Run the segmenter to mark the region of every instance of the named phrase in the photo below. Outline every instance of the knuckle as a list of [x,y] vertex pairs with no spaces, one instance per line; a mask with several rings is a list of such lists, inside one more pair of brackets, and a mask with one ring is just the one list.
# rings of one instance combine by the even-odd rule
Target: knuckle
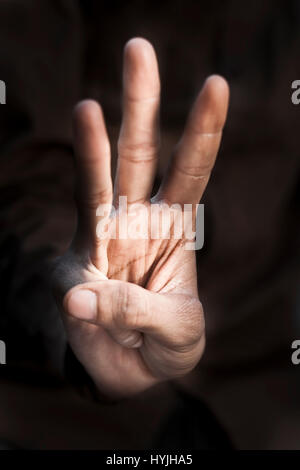
[[177,171],[188,177],[195,179],[195,178],[198,179],[209,178],[212,169],[212,165],[211,162],[202,162],[201,165],[195,166],[188,166],[178,165],[177,163],[176,167]]
[[118,300],[117,317],[117,321],[120,325],[121,326],[128,327],[130,323],[130,314],[131,302],[129,289],[127,285],[128,284],[124,284],[120,285],[117,293],[118,295]]
[[107,201],[111,200],[112,196],[112,188],[108,187],[107,187],[89,194],[82,195],[78,194],[77,195],[76,200],[77,198],[78,205],[83,207],[87,210],[96,211],[100,205],[101,201]]
[[202,305],[199,299],[187,299],[183,305],[183,310],[180,316],[180,320],[178,326],[179,335],[178,336],[178,345],[184,347],[189,346],[199,341],[200,338],[204,335],[205,329],[205,321],[203,313]]
[[136,290],[129,285],[125,284],[120,287],[119,293],[119,297],[118,320],[119,326],[124,327],[131,329],[135,329],[139,327],[141,323],[141,315],[143,310],[140,297]]
[[118,151],[120,158],[129,161],[133,163],[140,163],[141,161],[146,162],[150,162],[156,160],[157,156],[158,148],[158,143],[154,143],[145,141],[138,142],[133,144],[125,143],[120,139],[118,142]]

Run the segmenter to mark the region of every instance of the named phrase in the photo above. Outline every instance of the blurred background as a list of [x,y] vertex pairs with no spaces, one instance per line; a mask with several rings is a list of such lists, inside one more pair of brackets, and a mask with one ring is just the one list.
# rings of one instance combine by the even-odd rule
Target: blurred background
[[[299,146],[300,108],[291,103],[291,83],[300,77],[300,3],[296,0],[267,0],[245,3],[237,0],[169,1],[23,0],[0,0],[0,79],[6,82],[7,102],[0,110],[0,336],[7,346],[7,365],[0,367],[0,440],[3,448],[48,449],[111,449],[163,447],[170,448],[201,448],[275,449],[300,448],[300,373],[291,361],[291,342],[300,337],[299,302],[299,249],[300,155]],[[132,399],[113,405],[97,403],[86,389],[87,378],[67,347],[62,324],[49,287],[51,261],[64,252],[71,239],[76,220],[73,198],[73,162],[71,124],[72,108],[79,99],[94,98],[102,104],[112,145],[114,169],[116,158],[116,144],[121,118],[122,53],[125,42],[133,36],[142,36],[151,41],[157,51],[162,83],[161,123],[162,145],[157,182],[162,175],[173,147],[179,138],[190,106],[207,76],[213,73],[223,74],[231,86],[230,109],[219,156],[203,201],[205,205],[205,247],[197,253],[199,293],[206,312],[207,346],[203,359],[194,371],[181,381],[160,385]]]

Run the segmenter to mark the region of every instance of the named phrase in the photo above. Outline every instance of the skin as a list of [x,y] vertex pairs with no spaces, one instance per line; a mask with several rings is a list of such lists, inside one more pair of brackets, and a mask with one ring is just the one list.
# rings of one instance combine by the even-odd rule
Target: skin
[[[155,197],[150,199],[159,153],[159,123],[160,82],[157,62],[154,50],[149,41],[136,37],[127,43],[124,50],[123,89],[123,118],[118,145],[119,157],[114,189],[112,184],[110,166],[110,148],[101,107],[95,101],[85,100],[75,107],[73,123],[77,181],[76,198],[78,213],[77,229],[69,249],[59,261],[53,275],[55,295],[63,317],[69,343],[77,357],[92,378],[100,392],[113,399],[132,395],[148,388],[160,381],[182,377],[194,368],[202,356],[205,343],[205,329],[203,309],[198,297],[195,251],[185,250],[185,239],[144,238],[138,239],[99,238],[95,232],[100,219],[95,213],[100,204],[112,204],[116,207],[120,196],[128,196],[128,211],[137,203],[143,203],[148,214],[152,203],[179,204],[179,212],[185,203],[196,205],[201,198],[209,179],[219,147],[228,107],[229,91],[226,81],[220,76],[209,76],[200,92],[188,117],[183,134],[170,159],[168,170]],[[138,217],[142,227],[149,234],[149,218],[137,213],[130,218]],[[112,230],[114,216],[107,218],[107,229]]]

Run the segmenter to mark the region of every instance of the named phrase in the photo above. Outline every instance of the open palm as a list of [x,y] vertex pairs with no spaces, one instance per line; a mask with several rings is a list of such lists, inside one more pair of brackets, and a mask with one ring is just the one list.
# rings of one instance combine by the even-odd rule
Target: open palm
[[[111,396],[124,396],[139,392],[161,380],[179,377],[189,372],[198,362],[203,352],[205,339],[203,311],[198,297],[195,252],[187,248],[186,232],[179,237],[176,230],[183,225],[185,204],[189,204],[195,220],[196,208],[207,184],[219,146],[228,104],[228,87],[224,79],[215,75],[207,79],[195,102],[182,137],[172,155],[168,171],[157,194],[150,200],[159,150],[159,133],[158,124],[160,85],[157,63],[153,47],[145,40],[137,38],[127,42],[124,53],[124,66],[123,119],[118,146],[119,156],[114,192],[112,186],[110,163],[110,149],[101,108],[96,102],[89,100],[78,103],[74,113],[74,146],[76,158],[77,184],[78,227],[73,241],[68,251],[61,259],[54,273],[54,281],[70,345],[78,358],[101,391]],[[159,208],[159,216],[154,221],[152,208]]]

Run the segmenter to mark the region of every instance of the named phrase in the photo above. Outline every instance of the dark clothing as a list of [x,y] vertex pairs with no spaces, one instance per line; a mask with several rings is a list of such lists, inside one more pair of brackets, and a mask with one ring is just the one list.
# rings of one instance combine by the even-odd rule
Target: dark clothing
[[[299,173],[300,165],[298,136],[300,108],[291,103],[291,82],[299,77],[300,13],[297,1],[240,2],[236,0],[203,2],[110,2],[58,0],[31,1],[13,0],[0,3],[0,77],[7,85],[7,105],[0,107],[0,252],[1,296],[0,339],[7,341],[7,365],[0,370],[2,402],[10,404],[0,425],[0,434],[21,447],[149,447],[170,413],[180,413],[181,399],[177,387],[194,403],[195,397],[209,405],[237,448],[297,448],[300,428],[299,375],[290,360],[291,342],[299,337]],[[126,39],[141,34],[153,43],[158,53],[162,83],[162,148],[160,175],[179,135],[189,107],[204,78],[211,73],[222,73],[231,85],[231,103],[221,151],[205,196],[205,248],[197,253],[199,292],[206,313],[207,343],[205,355],[193,373],[176,385],[164,384],[125,404],[112,407],[82,400],[65,382],[64,371],[66,342],[62,324],[48,285],[48,263],[66,249],[76,224],[73,197],[73,162],[71,132],[71,108],[81,98],[96,98],[103,106],[115,154],[115,143],[121,116],[120,106],[122,49]],[[32,410],[31,423],[24,424],[24,407]],[[144,435],[136,436],[142,419],[146,423]],[[54,435],[43,436],[47,422]],[[64,432],[55,435],[55,421]],[[27,392],[19,402],[21,384]],[[156,408],[151,405],[155,396]]]

